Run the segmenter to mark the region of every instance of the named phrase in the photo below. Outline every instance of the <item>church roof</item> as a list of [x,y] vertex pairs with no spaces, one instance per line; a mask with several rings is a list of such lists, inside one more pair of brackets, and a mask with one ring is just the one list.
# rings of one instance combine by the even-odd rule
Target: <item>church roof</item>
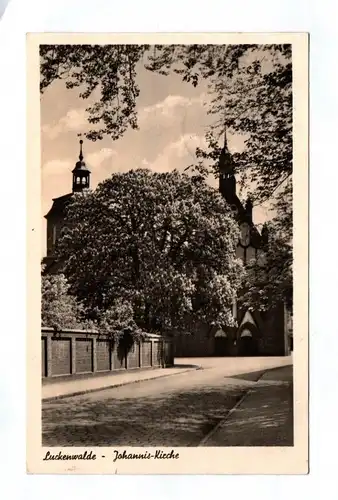
[[72,173],[79,172],[86,172],[90,173],[90,171],[86,165],[86,164],[83,160],[79,160],[76,164],[74,170],[73,168]]
[[67,194],[53,199],[53,204],[51,208],[48,213],[44,216],[47,219],[52,216],[57,215],[57,216],[66,214],[65,213],[65,209],[68,203],[73,195],[73,193],[69,193]]
[[84,161],[83,153],[82,148],[83,141],[81,138],[80,143],[80,148],[79,161],[77,161],[77,162],[74,169],[73,168],[72,173],[79,172],[85,172],[90,173],[90,171],[86,165],[86,164]]

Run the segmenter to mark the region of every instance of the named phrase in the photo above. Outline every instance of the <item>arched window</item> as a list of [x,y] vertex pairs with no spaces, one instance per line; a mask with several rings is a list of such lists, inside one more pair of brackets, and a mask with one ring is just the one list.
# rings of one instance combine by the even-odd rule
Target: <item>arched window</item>
[[84,176],[82,179],[82,184],[85,185],[86,183],[86,179]]
[[78,176],[76,179],[76,183],[79,184],[80,184],[80,179]]

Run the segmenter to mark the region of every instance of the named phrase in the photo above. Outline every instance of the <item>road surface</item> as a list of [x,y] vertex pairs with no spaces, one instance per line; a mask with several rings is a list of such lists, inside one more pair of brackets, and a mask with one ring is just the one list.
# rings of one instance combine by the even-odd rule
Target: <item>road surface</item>
[[291,358],[273,358],[201,358],[175,359],[176,364],[199,365],[201,369],[181,374],[94,392],[83,395],[71,396],[60,400],[44,402],[42,406],[42,446],[198,446],[205,437],[228,415],[230,411],[247,391],[252,388],[263,373],[268,369],[291,364]]

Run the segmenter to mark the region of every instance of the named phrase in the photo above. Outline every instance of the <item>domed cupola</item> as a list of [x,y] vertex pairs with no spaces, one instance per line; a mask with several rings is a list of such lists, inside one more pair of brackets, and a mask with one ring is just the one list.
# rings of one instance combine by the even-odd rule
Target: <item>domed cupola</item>
[[83,140],[80,140],[80,149],[79,160],[76,164],[72,172],[73,174],[73,185],[72,192],[80,192],[84,189],[90,188],[90,171],[87,167],[84,161],[82,148]]

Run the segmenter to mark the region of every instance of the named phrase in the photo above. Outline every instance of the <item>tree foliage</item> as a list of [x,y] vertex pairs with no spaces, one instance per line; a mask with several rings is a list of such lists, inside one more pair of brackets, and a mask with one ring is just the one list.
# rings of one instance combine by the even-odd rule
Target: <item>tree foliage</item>
[[134,317],[134,311],[131,303],[122,298],[117,298],[107,310],[102,311],[99,317],[99,329],[102,333],[107,334],[115,341],[119,341],[127,336],[133,339],[141,338],[145,332],[136,324]]
[[70,294],[68,281],[62,273],[57,275],[42,275],[42,293],[41,310],[42,326],[51,327],[56,330],[60,330],[64,328],[91,328],[91,324],[82,319],[83,309],[74,296]]
[[266,293],[256,284],[252,276],[257,276],[257,270],[251,275],[251,298],[279,297],[282,288],[289,289],[290,278],[289,271],[292,267],[292,51],[291,45],[243,45],[90,45],[44,45],[40,46],[41,64],[41,89],[42,93],[54,80],[62,79],[68,88],[78,87],[80,98],[87,99],[94,96],[94,102],[88,109],[89,121],[94,127],[86,136],[92,140],[100,140],[107,134],[115,141],[129,128],[137,128],[137,101],[140,91],[137,81],[137,70],[143,66],[148,70],[164,75],[176,73],[186,82],[196,87],[202,79],[207,81],[211,99],[208,112],[213,119],[206,136],[208,146],[206,150],[198,148],[196,152],[197,162],[189,169],[206,177],[211,172],[218,177],[218,166],[224,132],[241,135],[244,139],[244,149],[233,155],[237,175],[256,205],[269,200],[273,206],[275,216],[270,225],[271,238],[276,244],[271,255],[272,261],[278,265],[280,281],[273,280],[274,274],[270,275],[269,287],[265,286]]
[[114,140],[118,139],[128,128],[137,128],[136,101],[140,91],[136,81],[136,66],[150,47],[142,45],[40,45],[41,73],[40,89],[43,93],[49,85],[56,80],[62,80],[68,89],[79,88],[79,97],[86,100],[93,95],[99,96],[92,105],[88,107],[89,121],[93,126],[92,130],[87,134],[87,138],[94,141],[102,139],[104,135],[108,135]]
[[293,303],[293,261],[292,232],[290,235],[290,227],[292,230],[292,201],[286,197],[291,197],[291,179],[286,183],[285,190],[285,197],[278,199],[276,203],[277,209],[277,215],[272,220],[265,224],[265,231],[263,232],[262,245],[259,258],[248,263],[246,267],[246,276],[244,293],[242,297],[242,304],[248,307],[263,310],[267,310],[283,301],[291,310]]
[[283,302],[291,309],[293,302],[292,264],[293,265],[292,249],[291,245],[286,244],[285,240],[279,237],[272,222],[268,224],[269,230],[269,240],[262,250],[261,256],[257,261],[251,260],[246,267],[246,282],[243,295],[240,298],[242,305],[251,309],[265,311]]
[[101,318],[104,311],[113,311],[117,303],[124,307],[123,321],[131,319],[125,311],[133,311],[132,319],[144,331],[166,332],[176,330],[189,330],[195,321],[204,321],[220,325],[232,325],[232,300],[241,283],[242,265],[235,257],[236,244],[238,240],[238,228],[223,198],[198,177],[191,178],[175,172],[160,174],[141,169],[121,174],[114,174],[95,189],[74,196],[67,213],[67,225],[58,246],[58,256],[65,261],[64,271],[71,285],[72,293],[82,301],[92,318]]
[[259,201],[270,197],[280,184],[292,174],[292,78],[291,45],[244,45],[40,45],[41,79],[40,87],[42,92],[55,80],[63,80],[67,88],[79,88],[79,95],[83,100],[95,95],[95,102],[88,109],[90,123],[97,126],[87,134],[88,139],[97,140],[108,134],[115,141],[129,128],[137,128],[136,104],[140,91],[137,80],[137,70],[143,65],[147,70],[166,75],[173,72],[181,76],[182,80],[197,86],[201,79],[207,80],[211,97],[211,103],[208,111],[215,119],[207,133],[209,151],[197,150],[197,156],[203,160],[210,160],[212,169],[217,173],[217,162],[220,152],[219,137],[225,130],[245,136],[245,150],[235,155],[234,159],[243,181],[250,180],[256,183],[255,196]]

